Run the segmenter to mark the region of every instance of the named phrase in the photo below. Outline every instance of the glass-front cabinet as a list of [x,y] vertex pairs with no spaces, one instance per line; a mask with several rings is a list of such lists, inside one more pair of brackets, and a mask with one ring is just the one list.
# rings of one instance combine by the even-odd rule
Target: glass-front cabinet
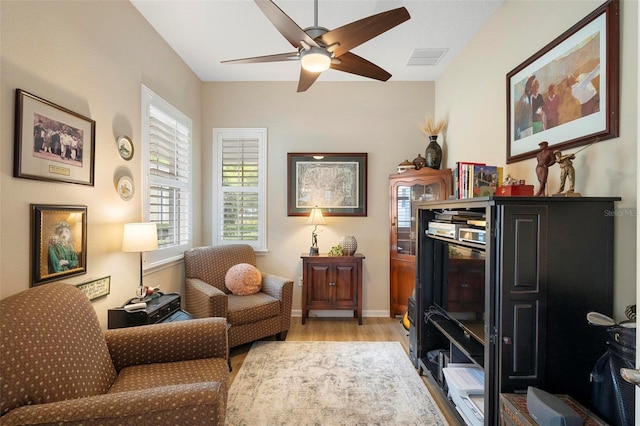
[[419,170],[409,170],[402,173],[390,175],[390,313],[392,317],[403,314],[407,310],[408,300],[415,285],[416,226],[416,205],[427,201],[446,200],[452,192],[452,174],[450,169],[444,170],[434,170],[426,167]]

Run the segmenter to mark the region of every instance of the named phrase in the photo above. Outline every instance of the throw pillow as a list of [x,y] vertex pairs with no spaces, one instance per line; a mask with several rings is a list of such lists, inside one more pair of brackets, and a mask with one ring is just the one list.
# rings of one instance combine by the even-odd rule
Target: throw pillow
[[225,285],[234,295],[249,295],[254,294],[260,291],[262,282],[262,277],[260,271],[253,265],[245,263],[241,263],[233,266],[227,272],[225,278]]

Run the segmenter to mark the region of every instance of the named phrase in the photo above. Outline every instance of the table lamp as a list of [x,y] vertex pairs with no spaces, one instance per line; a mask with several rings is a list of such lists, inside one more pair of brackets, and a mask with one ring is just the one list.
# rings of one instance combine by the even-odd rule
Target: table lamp
[[326,223],[323,217],[321,209],[316,206],[311,211],[308,219],[306,223],[314,225],[314,229],[312,232],[312,244],[310,248],[309,255],[318,255],[319,251],[317,243],[317,234],[316,230],[318,225],[325,225]]
[[123,252],[140,252],[140,278],[138,292],[137,290],[138,301],[142,301],[146,295],[144,290],[143,279],[143,252],[152,251],[158,249],[158,240],[156,223],[126,223],[124,226],[122,248]]

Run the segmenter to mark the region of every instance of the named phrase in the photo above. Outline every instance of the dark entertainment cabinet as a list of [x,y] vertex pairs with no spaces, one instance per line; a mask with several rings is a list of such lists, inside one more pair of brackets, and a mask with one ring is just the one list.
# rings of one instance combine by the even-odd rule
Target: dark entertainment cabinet
[[[417,230],[418,236],[417,271],[415,299],[410,301],[411,310],[410,357],[421,373],[429,371],[437,381],[442,362],[471,363],[484,368],[484,423],[491,426],[499,423],[499,394],[526,392],[527,386],[535,386],[555,394],[568,394],[585,406],[590,407],[590,374],[595,362],[607,349],[602,330],[587,323],[586,313],[594,311],[613,316],[613,268],[614,202],[621,198],[568,197],[483,197],[477,198],[424,203],[418,206]],[[444,241],[483,252],[485,258],[484,307],[480,309],[480,324],[478,330],[464,329],[459,324],[441,313],[433,315],[434,289],[443,278],[435,266],[442,246],[438,241]],[[457,241],[443,236],[427,235],[428,224],[435,219],[436,214],[446,210],[484,213],[486,221],[485,243]],[[451,296],[458,304],[465,303],[464,291],[473,292],[477,283],[470,282]],[[440,356],[440,364],[433,362],[432,354],[441,348],[446,357]],[[478,307],[469,304],[468,309],[477,313]],[[454,267],[448,266],[450,275]]]

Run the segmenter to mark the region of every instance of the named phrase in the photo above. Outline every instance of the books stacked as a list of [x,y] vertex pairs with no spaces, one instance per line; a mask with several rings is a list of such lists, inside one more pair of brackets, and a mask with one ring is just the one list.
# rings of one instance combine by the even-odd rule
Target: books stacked
[[465,162],[456,162],[456,168],[453,173],[454,187],[456,198],[461,199],[476,197],[482,197],[495,195],[496,188],[502,184],[503,167],[487,165],[485,163]]

